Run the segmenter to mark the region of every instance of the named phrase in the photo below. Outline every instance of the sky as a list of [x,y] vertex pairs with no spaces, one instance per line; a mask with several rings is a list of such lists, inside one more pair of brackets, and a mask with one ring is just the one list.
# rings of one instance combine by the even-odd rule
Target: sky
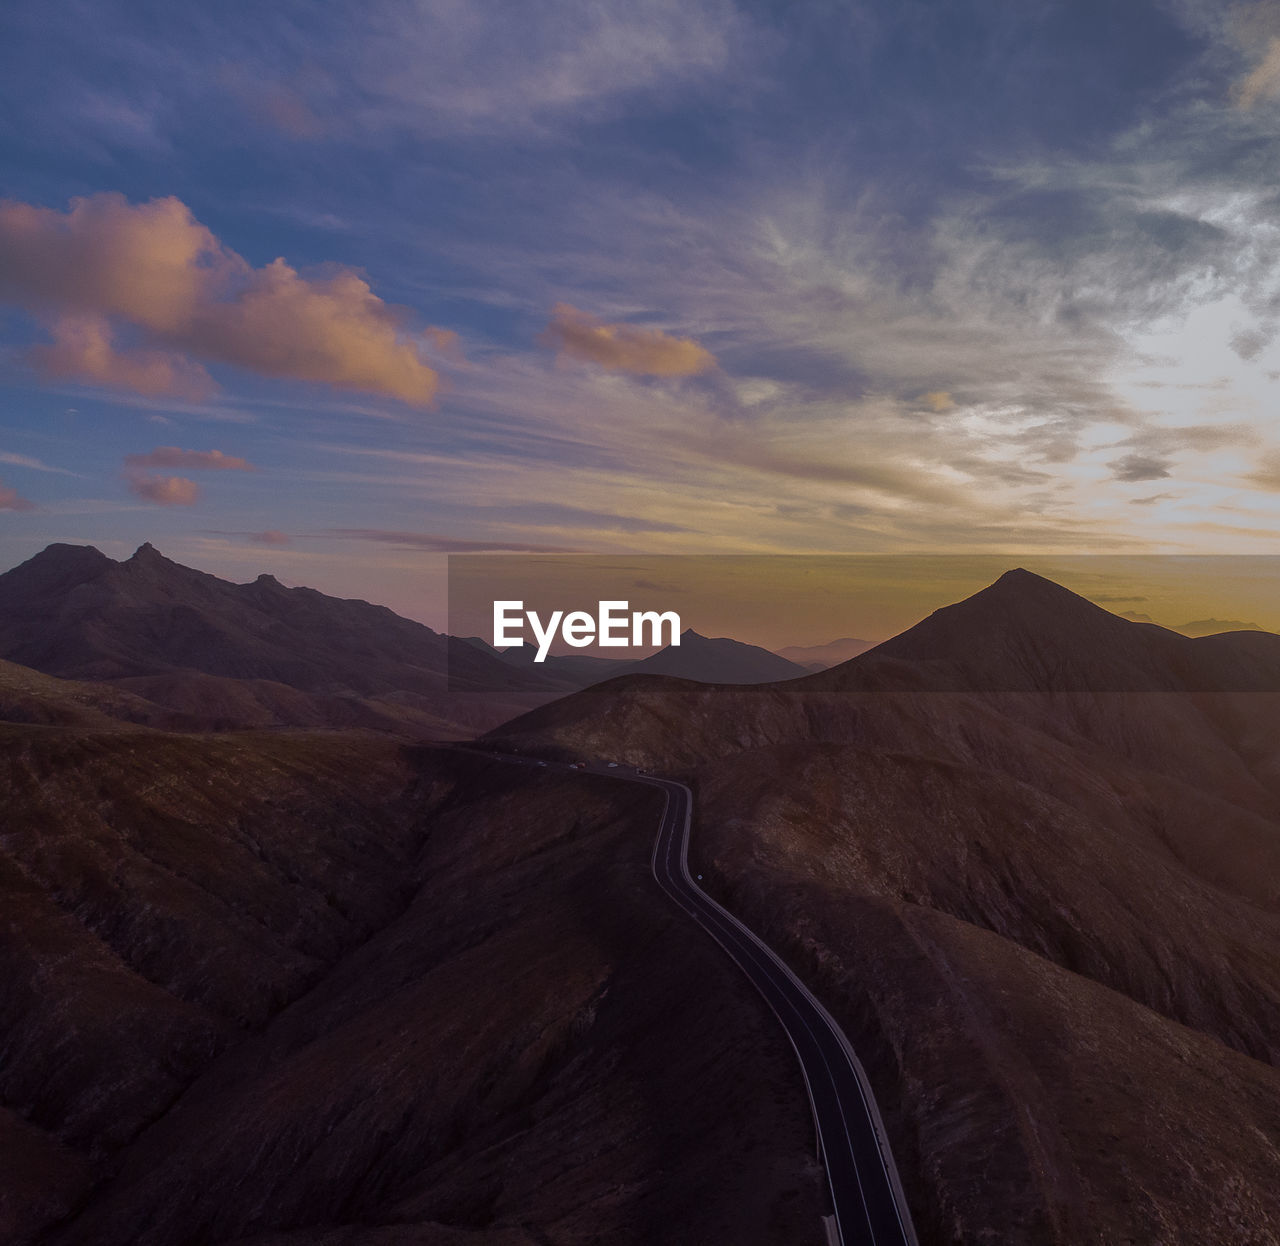
[[[1273,555],[1004,555],[1000,554],[652,555],[525,555],[488,553],[450,556],[448,571],[448,633],[496,643],[495,604],[508,620],[523,620],[533,610],[543,630],[552,625],[555,612],[581,611],[598,621],[601,602],[615,602],[610,615],[625,618],[635,611],[674,612],[681,625],[705,636],[729,638],[775,650],[852,639],[875,645],[902,632],[936,610],[969,597],[995,582],[1015,561],[1114,614],[1135,622],[1156,624],[1195,637],[1231,631],[1280,631],[1280,559]],[[594,643],[569,644],[554,627],[550,652],[630,660],[654,651],[653,645],[602,648]],[[512,634],[534,644],[535,628],[524,620]]]
[[53,541],[87,542],[118,558],[149,540],[172,558],[242,581],[264,572],[442,624],[442,556],[449,553],[734,554],[1269,554],[1280,513],[1280,433],[1273,418],[1280,349],[1280,6],[1183,0],[889,0],[363,1],[359,3],[8,0],[0,17],[0,565],[11,566]]

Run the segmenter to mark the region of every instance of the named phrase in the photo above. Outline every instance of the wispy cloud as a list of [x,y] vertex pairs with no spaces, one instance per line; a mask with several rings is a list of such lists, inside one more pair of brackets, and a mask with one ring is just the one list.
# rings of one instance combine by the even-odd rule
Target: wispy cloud
[[218,450],[198,451],[181,449],[177,447],[167,446],[158,448],[146,453],[137,453],[126,455],[124,460],[127,467],[132,469],[171,468],[189,470],[229,471],[256,471],[253,465],[243,458],[225,454]]
[[292,544],[292,538],[286,533],[276,530],[268,530],[252,532],[229,531],[223,530],[206,530],[206,535],[217,537],[227,537],[236,538],[257,545],[276,547],[283,547]]
[[1233,92],[1236,105],[1243,110],[1253,109],[1261,102],[1274,99],[1280,96],[1280,37],[1272,35],[1261,44],[1261,56],[1257,57],[1251,69],[1235,84]]
[[1260,455],[1252,470],[1248,471],[1243,478],[1246,483],[1254,488],[1270,493],[1280,493],[1280,451],[1271,451]]
[[355,528],[326,529],[317,535],[345,540],[370,542],[437,553],[473,553],[496,552],[519,553],[574,553],[582,551],[573,548],[512,541],[483,541],[454,538],[445,536],[404,531]]
[[68,469],[50,465],[34,457],[8,452],[0,452],[0,463],[21,467],[42,472],[77,477],[81,475]]

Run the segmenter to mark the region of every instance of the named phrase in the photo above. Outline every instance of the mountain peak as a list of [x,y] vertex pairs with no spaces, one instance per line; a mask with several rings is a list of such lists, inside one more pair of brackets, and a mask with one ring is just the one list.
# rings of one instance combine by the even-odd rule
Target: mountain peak
[[18,591],[17,585],[25,585],[25,591],[39,591],[43,588],[64,588],[93,578],[117,564],[94,546],[60,543],[51,543],[30,559],[0,576],[11,592]]
[[917,667],[925,686],[973,691],[1094,691],[1153,690],[1171,687],[1167,658],[1185,639],[1155,628],[1156,636],[1049,579],[1016,567],[968,598],[937,610],[917,624],[850,663],[850,669],[865,673],[888,659],[929,665]]
[[130,562],[137,561],[145,562],[155,560],[169,561],[149,542],[145,542],[137,548],[137,549],[128,561]]
[[1025,594],[1029,592],[1050,593],[1061,595],[1078,596],[1054,581],[1019,566],[1006,571],[988,587],[987,591],[998,590],[1006,592],[1014,591]]
[[103,566],[114,561],[93,546],[57,542],[50,544],[22,565],[29,566],[56,562],[66,565]]

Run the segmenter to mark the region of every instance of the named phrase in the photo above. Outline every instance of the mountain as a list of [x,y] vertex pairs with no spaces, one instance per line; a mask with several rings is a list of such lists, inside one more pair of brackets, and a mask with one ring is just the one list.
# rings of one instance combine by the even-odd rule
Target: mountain
[[748,689],[700,687],[673,680],[616,680],[536,710],[493,732],[495,743],[550,755],[607,757],[685,776],[698,796],[691,865],[723,903],[766,936],[822,996],[867,1062],[923,1241],[1039,1243],[1068,1246],[1084,1241],[1199,1242],[1280,1240],[1280,661],[1280,636],[1252,631],[1194,638],[1115,616],[1044,578],[1019,570],[841,666],[789,683]]
[[91,547],[54,545],[0,577],[0,657],[53,676],[107,683],[215,728],[244,726],[366,727],[410,733],[466,734],[567,691],[572,685],[520,670],[376,605],[333,598],[308,588],[287,588],[267,574],[248,584],[235,584],[173,562],[146,543],[129,559],[118,563]]
[[713,684],[758,684],[793,679],[808,673],[803,667],[763,648],[727,638],[707,638],[688,628],[681,635],[679,645],[671,645],[648,657],[625,665],[617,675],[661,675]]
[[755,996],[648,880],[649,843],[661,804],[654,794],[607,781],[503,765],[471,753],[406,747],[385,736],[280,732],[212,736],[0,726],[0,1052],[0,1238],[9,1246],[305,1246],[309,1245],[578,1246],[680,1241],[818,1245],[824,1194],[802,1083],[785,1039]]
[[1047,579],[1017,568],[963,602],[942,608],[911,628],[854,659],[815,677],[809,687],[847,690],[878,687],[928,688],[935,691],[1081,693],[1122,692],[1237,692],[1280,691],[1280,637],[1260,631],[1190,637],[1158,625],[1122,619]]
[[627,660],[584,654],[548,655],[540,664],[536,660],[536,647],[530,644],[497,650],[481,637],[465,637],[464,641],[519,669],[537,674],[544,678],[559,681],[569,689],[579,689],[612,677],[629,669],[632,664]]
[[796,678],[809,672],[805,667],[762,648],[727,638],[707,638],[688,628],[681,636],[679,645],[670,645],[644,659],[632,660],[573,654],[548,656],[541,664],[534,661],[535,649],[529,645],[499,651],[479,637],[467,638],[466,643],[476,646],[521,670],[539,674],[579,689],[627,675],[663,675],[712,684],[756,684]]
[[790,646],[777,650],[778,655],[810,671],[824,670],[853,658],[873,647],[872,642],[854,638],[842,638],[822,645],[810,646]]
[[[800,1076],[765,1006],[651,884],[648,858],[658,806],[651,793],[603,777],[499,764],[475,752],[409,746],[383,734],[279,731],[197,736],[115,725],[108,697],[136,679],[286,693],[315,708],[328,696],[265,678],[171,669],[86,683],[0,666],[0,694],[34,721],[0,726],[0,1238],[25,1246],[402,1246],[584,1246],[591,1242],[818,1242],[824,1191]],[[537,707],[487,737],[527,754],[618,759],[684,776],[696,794],[690,866],[709,890],[778,949],[849,1033],[875,1087],[922,1244],[1056,1246],[1130,1241],[1175,1246],[1280,1240],[1280,636],[1251,632],[1193,638],[1114,617],[1051,582],[1018,570],[878,647],[819,675],[751,686],[625,675]],[[49,617],[98,661],[139,663],[145,654],[115,600],[129,588],[145,622],[198,590],[166,569],[170,597],[89,550],[46,569]],[[280,652],[255,645],[240,586],[203,582],[200,611],[253,673]],[[85,583],[107,603],[105,629],[65,622]],[[300,660],[322,670],[332,657],[291,618]],[[392,705],[395,694],[369,693],[352,704]]]
[[1174,630],[1193,637],[1229,632],[1246,631],[1264,631],[1259,624],[1238,620],[1221,620],[1212,618],[1191,621],[1177,626]]

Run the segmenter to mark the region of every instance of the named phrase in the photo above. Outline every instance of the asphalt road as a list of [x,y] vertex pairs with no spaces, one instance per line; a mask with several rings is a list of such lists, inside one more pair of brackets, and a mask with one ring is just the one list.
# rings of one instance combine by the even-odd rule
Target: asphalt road
[[[630,768],[594,764],[578,768],[617,779],[647,784],[664,790],[666,803],[652,856],[653,875],[663,892],[722,946],[756,987],[780,1021],[797,1053],[807,1085],[821,1150],[828,1175],[839,1240],[842,1246],[919,1246],[878,1109],[860,1062],[839,1025],[783,961],[740,921],[699,888],[687,866],[693,795],[684,784],[636,772]],[[561,770],[562,765],[509,755],[504,760]]]

